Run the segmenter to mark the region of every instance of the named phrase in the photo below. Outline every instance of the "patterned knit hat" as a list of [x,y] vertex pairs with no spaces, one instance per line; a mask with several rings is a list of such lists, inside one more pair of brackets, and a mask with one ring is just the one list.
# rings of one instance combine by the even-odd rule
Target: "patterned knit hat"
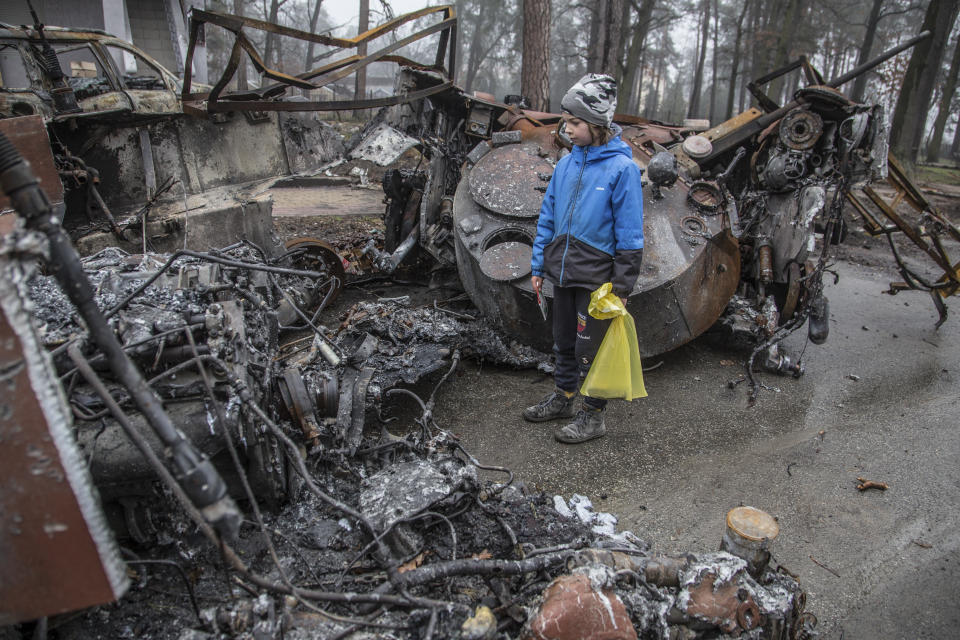
[[561,109],[582,120],[600,126],[607,127],[611,125],[617,102],[617,91],[616,82],[610,75],[588,73],[569,89],[561,101]]

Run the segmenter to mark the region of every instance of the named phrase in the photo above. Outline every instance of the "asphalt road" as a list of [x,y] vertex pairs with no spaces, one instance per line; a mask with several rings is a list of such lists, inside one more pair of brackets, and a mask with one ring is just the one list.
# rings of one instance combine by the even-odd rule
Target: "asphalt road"
[[[526,484],[566,496],[580,492],[620,518],[619,526],[651,542],[656,551],[714,551],[719,547],[726,511],[742,503],[764,509],[779,519],[781,532],[773,546],[774,558],[798,576],[808,595],[807,609],[817,615],[824,638],[960,638],[960,508],[960,445],[958,387],[960,376],[960,318],[953,315],[939,331],[934,329],[936,314],[926,294],[909,292],[893,297],[882,294],[890,277],[862,267],[840,263],[840,284],[827,287],[831,305],[831,335],[825,346],[805,346],[806,375],[799,379],[760,375],[766,386],[755,407],[748,407],[747,384],[730,389],[726,383],[740,374],[748,352],[709,335],[645,364],[663,364],[646,375],[648,399],[612,403],[607,413],[608,436],[582,445],[560,445],[552,440],[554,424],[534,425],[523,422],[519,411],[552,390],[552,380],[530,371],[516,372],[468,364],[438,396],[436,421],[460,435],[465,445],[483,462],[511,467]],[[889,483],[888,491],[857,491],[857,477]],[[804,329],[785,343],[795,354],[805,348]]]

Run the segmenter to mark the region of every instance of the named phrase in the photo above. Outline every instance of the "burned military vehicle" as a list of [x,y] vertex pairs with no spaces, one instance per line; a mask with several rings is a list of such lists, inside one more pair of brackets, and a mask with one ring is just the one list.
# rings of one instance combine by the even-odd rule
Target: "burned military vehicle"
[[[886,120],[881,106],[851,103],[837,88],[926,37],[924,33],[828,83],[804,58],[748,85],[760,105],[713,127],[672,125],[622,114],[613,117],[644,173],[645,247],[642,273],[626,305],[640,325],[640,351],[645,356],[666,352],[692,340],[719,322],[757,345],[747,367],[750,378],[756,357],[769,370],[801,376],[803,365],[780,350],[779,341],[808,321],[809,340],[820,345],[828,338],[828,304],[822,290],[822,277],[831,245],[846,237],[843,203],[850,200],[871,234],[902,231],[944,269],[944,277],[934,284],[911,272],[897,259],[906,281],[892,286],[930,291],[943,320],[947,314],[941,298],[956,292],[960,284],[937,239],[928,244],[865,184],[887,176]],[[196,97],[209,112],[237,109],[324,109],[386,105],[348,145],[348,157],[388,165],[413,146],[424,156],[416,169],[390,169],[383,177],[385,241],[381,248],[372,240],[365,249],[378,269],[391,274],[412,254],[429,255],[433,270],[453,269],[475,305],[507,335],[542,349],[549,348],[549,324],[540,317],[529,281],[531,251],[541,201],[556,162],[571,149],[558,114],[535,112],[487,97],[469,96],[452,84],[443,66],[447,40],[441,37],[435,64],[428,66],[387,55],[396,47],[387,47],[338,71],[337,65],[292,79],[283,79],[254,96],[218,91]],[[339,103],[279,104],[265,98],[309,80],[319,87],[376,59],[400,62],[395,97]],[[936,223],[930,227],[960,239],[960,232],[928,205],[895,165],[896,201],[904,200]],[[781,107],[762,92],[763,85],[789,72],[802,72],[809,84]],[[852,194],[860,186],[893,227],[882,224]],[[206,11],[197,20],[229,27],[229,18]],[[450,8],[423,11],[446,11],[447,19],[402,41],[406,43],[450,22]],[[341,47],[319,35],[283,33]],[[234,68],[230,66],[218,85],[223,86]]]
[[[837,88],[916,43],[923,34],[828,83],[804,58],[749,85],[760,105],[711,128],[673,125],[622,114],[614,117],[645,176],[644,265],[627,306],[640,325],[640,350],[644,357],[669,351],[699,336],[719,321],[751,338],[762,360],[768,369],[800,376],[803,366],[778,350],[784,333],[809,321],[810,340],[821,344],[827,337],[828,305],[820,283],[830,245],[846,236],[842,207],[852,188],[886,176],[887,158],[885,120],[881,107],[851,103]],[[184,84],[184,108],[211,113],[233,110],[307,110],[384,107],[348,146],[348,155],[388,165],[407,149],[417,147],[423,158],[415,170],[389,169],[383,177],[385,242],[382,249],[373,242],[366,248],[378,268],[390,274],[412,253],[428,254],[435,268],[454,269],[474,304],[506,334],[542,349],[549,348],[549,325],[540,316],[528,278],[530,257],[540,203],[556,162],[571,149],[558,114],[534,112],[514,105],[466,94],[451,83],[447,69],[455,67],[448,31],[454,19],[451,7],[426,9],[345,41],[210,12],[193,11],[192,30],[209,23],[233,31],[238,47],[250,52],[243,28],[264,29],[337,48],[363,43],[409,20],[439,14],[442,20],[359,60],[350,58],[292,78],[270,70],[251,52],[251,61],[275,83],[252,93],[223,91],[237,67],[233,59],[211,93],[190,94],[189,73]],[[286,88],[320,88],[379,59],[401,65],[394,96],[375,101],[278,103]],[[808,83],[787,105],[778,105],[761,91],[765,84],[789,72],[803,73]],[[435,62],[429,66],[393,55],[395,49],[439,30],[440,35]],[[948,281],[956,285],[956,275],[948,268]]]
[[[237,194],[239,186],[315,169],[338,157],[344,146],[332,127],[312,113],[224,113],[198,119],[184,113],[181,80],[145,52],[130,43],[100,31],[45,25],[32,9],[33,25],[0,24],[0,127],[9,136],[22,137],[39,150],[52,147],[54,160],[47,168],[31,158],[58,215],[83,254],[93,253],[109,246],[142,251],[146,243],[159,252],[187,246],[200,250],[240,240],[241,235],[272,251],[270,205],[262,194]],[[0,210],[7,208],[0,196]]]
[[[751,337],[768,370],[801,375],[803,366],[778,349],[784,327],[795,328],[809,319],[809,338],[818,345],[826,340],[828,305],[820,283],[830,244],[842,241],[847,231],[841,212],[849,190],[887,176],[886,125],[882,107],[852,103],[836,87],[913,44],[914,40],[827,84],[804,59],[749,86],[761,104],[713,128],[676,126],[624,115],[614,117],[644,174],[645,252],[640,278],[626,305],[638,322],[641,355],[648,356],[671,350],[699,336],[718,321]],[[423,102],[393,108],[384,118],[402,132],[417,135],[431,163],[425,172],[388,172],[383,187],[390,201],[385,216],[388,237],[401,238],[392,259],[380,258],[384,268],[391,268],[415,241],[441,263],[456,263],[460,278],[475,305],[509,334],[548,348],[549,324],[540,318],[529,281],[531,250],[542,196],[555,164],[569,149],[558,114],[536,113],[463,95],[453,89]],[[775,105],[760,88],[780,74],[802,68],[811,82],[785,106]],[[423,72],[408,71],[402,76],[408,91],[438,82]],[[382,129],[374,129],[370,138],[382,137]]]

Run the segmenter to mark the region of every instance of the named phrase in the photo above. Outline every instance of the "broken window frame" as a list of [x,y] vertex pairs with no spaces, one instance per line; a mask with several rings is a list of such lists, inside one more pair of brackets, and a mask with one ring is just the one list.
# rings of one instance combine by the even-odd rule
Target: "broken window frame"
[[[63,59],[64,55],[86,50],[97,66],[102,75],[95,76],[105,78],[107,84],[105,90],[87,97],[97,97],[121,90],[115,70],[109,60],[105,60],[102,54],[91,41],[62,42],[55,41],[51,42],[57,55],[61,69],[67,78],[75,78],[69,63],[73,61]],[[46,78],[43,84],[47,84]]]
[[[414,101],[442,91],[452,86],[451,74],[456,65],[456,13],[453,5],[441,5],[405,14],[352,38],[338,38],[299,30],[256,19],[194,8],[190,15],[190,33],[181,95],[184,111],[200,115],[212,112],[235,111],[320,111],[377,108]],[[365,56],[356,53],[295,76],[269,68],[244,31],[248,28],[342,49],[356,49],[375,39],[395,31],[404,24],[433,14],[441,14],[442,20]],[[310,90],[322,88],[378,61],[440,73],[441,79],[437,85],[421,90],[383,98],[331,101],[283,102],[274,100],[291,87]],[[204,27],[208,23],[224,28],[235,35],[229,60],[221,76],[208,93],[191,93],[192,79],[192,61],[196,44]],[[242,61],[245,52],[256,71],[275,82],[254,90],[223,92]],[[436,33],[440,34],[434,65],[425,65],[391,52]]]
[[[144,67],[163,84],[163,88],[149,89],[140,89],[148,91],[167,91],[177,94],[180,88],[178,83],[156,62],[146,57],[143,52],[135,49],[118,40],[98,42],[94,46],[103,50],[103,57],[108,60],[114,65],[113,69],[120,85],[125,90],[138,90],[127,86],[126,75],[141,76],[146,75],[142,72]],[[116,49],[125,54],[132,56],[137,67],[138,73],[133,74],[117,67],[115,58],[110,50],[111,47]]]
[[0,53],[11,53],[11,59],[18,61],[23,73],[23,78],[26,84],[23,86],[12,86],[8,76],[3,74],[2,69],[0,69],[0,87],[5,91],[15,92],[16,91],[26,91],[38,88],[37,74],[32,73],[27,61],[24,57],[22,49],[17,42],[0,41]]

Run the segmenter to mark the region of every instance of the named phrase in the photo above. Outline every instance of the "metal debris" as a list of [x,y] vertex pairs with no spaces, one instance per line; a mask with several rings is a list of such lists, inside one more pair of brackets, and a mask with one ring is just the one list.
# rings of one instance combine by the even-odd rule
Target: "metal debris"
[[[278,256],[247,240],[208,252],[181,250],[171,254],[131,254],[114,248],[80,260],[38,195],[36,184],[14,151],[0,146],[0,161],[14,157],[13,170],[0,162],[0,186],[22,204],[27,225],[45,234],[12,232],[1,266],[33,265],[47,241],[57,277],[34,274],[29,289],[43,342],[57,371],[83,454],[117,533],[138,546],[125,552],[141,579],[119,606],[91,610],[63,622],[61,634],[170,639],[229,637],[262,639],[320,637],[419,638],[452,637],[465,627],[519,637],[529,619],[522,606],[532,606],[550,582],[575,568],[588,582],[603,615],[620,598],[618,629],[666,640],[679,625],[689,639],[766,624],[769,638],[793,638],[804,621],[797,582],[768,570],[757,584],[742,570],[747,563],[728,555],[657,558],[632,534],[616,531],[616,517],[595,512],[585,496],[571,498],[569,519],[554,510],[555,500],[514,486],[511,471],[482,464],[432,418],[436,392],[467,355],[531,367],[543,358],[528,347],[508,345],[474,317],[435,306],[414,308],[405,300],[357,303],[335,325],[327,305],[342,289],[343,265],[316,242],[297,242]],[[703,602],[710,585],[734,584],[749,597],[734,614]],[[439,378],[426,398],[400,383],[422,379],[436,370]],[[414,417],[401,424],[388,415],[401,399],[414,401]],[[157,415],[177,424],[177,442],[169,442],[157,425]],[[480,604],[493,604],[494,621],[476,621]],[[222,477],[230,492],[214,502],[207,499]],[[175,456],[185,447],[194,452],[186,465]],[[176,568],[177,572],[148,571],[154,563]],[[213,472],[191,485],[199,466]],[[497,474],[498,481],[481,480],[480,471]],[[172,451],[172,470],[162,462]],[[227,517],[239,530],[220,525]]]

